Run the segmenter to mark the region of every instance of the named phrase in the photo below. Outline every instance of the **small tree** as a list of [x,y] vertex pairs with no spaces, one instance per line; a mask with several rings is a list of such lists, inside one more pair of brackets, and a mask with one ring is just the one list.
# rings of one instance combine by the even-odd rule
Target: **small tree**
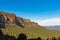
[[52,37],[52,40],[58,40],[54,37]]
[[42,40],[41,37],[38,37],[37,40]]
[[58,37],[57,40],[60,40],[60,37]]

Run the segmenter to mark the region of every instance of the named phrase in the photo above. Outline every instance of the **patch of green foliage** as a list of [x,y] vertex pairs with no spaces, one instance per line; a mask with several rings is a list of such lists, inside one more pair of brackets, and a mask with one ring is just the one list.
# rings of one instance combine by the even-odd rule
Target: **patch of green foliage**
[[26,27],[22,28],[22,27],[16,25],[12,25],[6,24],[6,28],[5,29],[1,29],[4,34],[7,34],[11,36],[15,36],[17,38],[20,33],[22,33],[26,34],[28,38],[35,38],[40,37],[44,39],[49,38],[55,37],[59,37],[60,35],[60,31],[51,30],[45,29],[45,28],[40,26],[34,27]]

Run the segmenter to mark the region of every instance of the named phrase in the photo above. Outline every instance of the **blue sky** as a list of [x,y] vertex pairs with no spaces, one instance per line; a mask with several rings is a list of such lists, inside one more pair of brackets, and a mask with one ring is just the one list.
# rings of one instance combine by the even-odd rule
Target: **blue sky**
[[27,18],[33,20],[40,20],[41,18],[41,20],[53,18],[60,18],[60,0],[0,0],[0,11],[3,11],[15,13],[17,16],[22,16],[20,17]]

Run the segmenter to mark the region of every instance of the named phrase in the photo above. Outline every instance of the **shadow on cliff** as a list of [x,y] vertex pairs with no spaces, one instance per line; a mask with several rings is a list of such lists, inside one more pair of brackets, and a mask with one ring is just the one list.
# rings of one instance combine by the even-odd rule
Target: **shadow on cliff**
[[5,19],[3,15],[1,13],[0,16],[0,28],[6,28],[5,25]]
[[22,27],[23,28],[25,27],[19,22],[17,18],[16,19],[15,24]]

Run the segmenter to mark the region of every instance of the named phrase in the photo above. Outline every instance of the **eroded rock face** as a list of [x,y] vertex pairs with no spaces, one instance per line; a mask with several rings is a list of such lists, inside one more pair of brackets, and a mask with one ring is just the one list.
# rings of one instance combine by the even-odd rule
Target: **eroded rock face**
[[30,25],[33,26],[38,26],[38,24],[34,22],[31,22]]
[[30,19],[24,19],[25,24],[26,23],[30,23],[31,22]]
[[24,19],[20,17],[17,17],[18,21],[24,26]]
[[15,14],[11,14],[4,12],[0,12],[0,26],[2,22],[2,25],[5,25],[5,23],[8,24],[21,26],[22,27],[26,25],[30,26],[34,26],[39,25],[37,23],[33,22],[30,21],[30,19],[26,19],[19,17],[18,18]]
[[11,24],[15,24],[15,17],[17,16],[13,15],[9,15],[7,14],[6,16],[7,20],[6,18],[6,23]]

